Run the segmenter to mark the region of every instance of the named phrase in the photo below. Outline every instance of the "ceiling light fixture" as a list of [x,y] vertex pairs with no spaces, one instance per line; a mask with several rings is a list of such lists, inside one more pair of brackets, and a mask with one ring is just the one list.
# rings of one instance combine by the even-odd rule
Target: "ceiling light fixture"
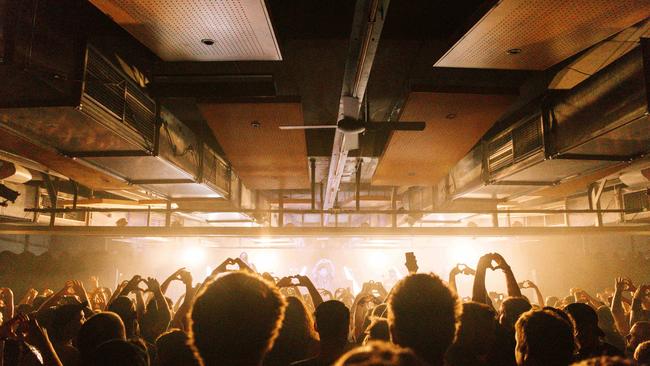
[[207,39],[202,39],[201,42],[202,43],[205,45],[210,46],[214,45],[215,41],[213,39],[205,38]]
[[260,122],[255,120],[251,122],[251,127],[256,128],[256,129],[261,127],[261,123]]
[[506,51],[508,54],[513,55],[520,54],[522,51],[522,49],[518,48],[511,48]]
[[457,115],[454,113],[450,113],[446,115],[445,118],[448,119],[452,119],[456,118]]

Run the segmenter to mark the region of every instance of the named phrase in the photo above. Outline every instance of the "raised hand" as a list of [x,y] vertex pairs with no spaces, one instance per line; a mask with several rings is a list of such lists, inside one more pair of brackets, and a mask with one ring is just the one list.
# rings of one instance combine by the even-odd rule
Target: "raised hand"
[[509,268],[509,266],[506,260],[498,253],[492,253],[492,259],[496,264],[496,266],[492,266],[493,271],[494,270],[499,269],[505,270],[504,271]]
[[145,281],[144,279],[145,284],[147,285],[148,289],[156,293],[160,291],[160,285],[157,279],[152,277],[148,277]]
[[191,286],[193,281],[193,277],[192,277],[191,273],[184,268],[182,268],[178,274],[178,276],[181,282],[182,282],[186,285]]

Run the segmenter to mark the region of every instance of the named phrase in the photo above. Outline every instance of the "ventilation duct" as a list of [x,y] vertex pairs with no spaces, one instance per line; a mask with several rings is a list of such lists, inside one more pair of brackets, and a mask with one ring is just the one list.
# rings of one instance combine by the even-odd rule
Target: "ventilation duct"
[[648,70],[644,68],[643,47],[637,47],[573,89],[565,91],[551,91],[510,117],[510,127],[491,138],[481,141],[450,172],[448,179],[448,199],[468,198],[512,199],[547,186],[553,186],[576,177],[639,158],[650,152],[650,121],[648,113]]
[[8,162],[4,161],[0,161],[0,181],[4,181],[21,184],[28,182],[32,179],[32,175],[29,170],[21,166]]
[[[0,128],[25,139],[54,149],[79,163],[94,168],[98,173],[113,177],[167,197],[227,197],[230,193],[230,169],[228,164],[176,117],[150,97],[143,86],[148,81],[144,73],[157,58],[87,2],[65,1],[40,1],[37,8],[19,1],[12,1],[12,14],[16,15],[13,33],[17,35],[13,41],[12,58],[8,64],[0,66],[0,78],[11,85],[0,93]],[[38,161],[46,166],[48,161]]]

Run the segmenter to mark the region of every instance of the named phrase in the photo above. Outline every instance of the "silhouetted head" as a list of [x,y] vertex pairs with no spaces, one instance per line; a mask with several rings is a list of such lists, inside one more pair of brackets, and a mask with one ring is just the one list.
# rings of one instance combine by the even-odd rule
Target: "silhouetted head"
[[126,334],[123,322],[119,316],[112,312],[103,312],[91,316],[83,325],[78,332],[77,345],[82,359],[87,360],[95,349],[102,343],[115,339],[126,340]]
[[570,316],[573,320],[575,325],[576,341],[581,349],[585,348],[589,349],[598,346],[601,337],[605,335],[598,325],[598,316],[595,310],[589,305],[582,303],[574,303],[566,306],[564,309]]
[[489,306],[478,302],[469,302],[462,305],[462,313],[460,319],[460,323],[456,335],[456,344],[478,356],[487,355],[492,347],[496,337],[495,333],[497,324],[495,311]]
[[522,314],[532,309],[532,307],[527,299],[523,297],[509,297],[504,300],[500,307],[499,323],[508,329],[513,330],[516,322]]
[[303,302],[299,299],[295,297],[288,297],[284,317],[281,328],[272,348],[265,357],[264,365],[286,365],[293,362],[302,360],[314,355],[308,353],[310,349],[310,345],[316,342],[318,338],[312,317],[308,312]]
[[413,349],[415,353],[431,365],[442,364],[444,355],[454,339],[457,321],[461,308],[456,295],[445,286],[438,276],[430,274],[412,274],[403,279],[396,284],[388,300],[389,314],[388,319],[392,342],[401,346]]
[[354,349],[341,356],[338,361],[333,365],[337,366],[424,366],[427,364],[410,350],[387,342],[378,341],[374,341],[362,346]]
[[388,323],[387,318],[373,317],[372,316],[370,324],[365,331],[366,335],[364,339],[364,345],[371,341],[383,341],[390,342],[390,335]]
[[575,346],[572,325],[553,312],[546,310],[531,310],[521,315],[515,326],[516,342],[515,356],[518,366],[565,366],[571,363]]
[[199,366],[199,363],[188,343],[189,338],[187,334],[181,330],[175,329],[162,334],[157,338],[156,343],[158,362],[158,366]]
[[90,366],[111,366],[115,365],[126,366],[149,366],[148,357],[146,351],[132,342],[116,339],[114,339],[103,343],[93,351],[87,363]]
[[318,305],[315,311],[316,329],[320,336],[321,342],[346,342],[348,337],[350,322],[350,311],[343,303],[337,300],[328,300]]
[[123,323],[126,330],[127,338],[132,338],[138,335],[139,330],[138,328],[136,308],[134,302],[126,296],[119,296],[108,306],[107,310],[116,314],[121,318]]
[[597,357],[589,359],[576,363],[572,364],[572,366],[633,366],[635,365],[632,361],[619,357],[601,356],[603,357]]
[[260,277],[242,272],[233,272],[209,281],[196,298],[191,314],[191,324],[190,343],[201,358],[206,366],[222,364],[239,365],[259,365],[264,356],[272,346],[283,320],[286,302],[276,287]]

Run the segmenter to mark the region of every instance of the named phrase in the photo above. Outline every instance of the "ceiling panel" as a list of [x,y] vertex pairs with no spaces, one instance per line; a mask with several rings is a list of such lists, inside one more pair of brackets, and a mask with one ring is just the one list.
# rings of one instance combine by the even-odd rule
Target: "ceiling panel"
[[[301,103],[198,103],[199,109],[215,135],[227,158],[246,186],[252,189],[294,189],[309,188],[310,184],[305,136],[304,130],[279,130],[278,125],[304,125]],[[259,122],[259,127],[254,127],[253,121]]]
[[397,131],[393,132],[376,170],[372,183],[378,185],[413,186],[430,186],[438,182],[479,140],[517,97],[513,95],[422,92],[411,92],[403,109],[401,121],[426,121],[426,129],[421,132],[409,132]]
[[650,0],[618,0],[614,1],[602,0],[574,1],[558,0],[501,0],[441,58],[433,66],[476,68],[544,70],[602,40],[650,16]]
[[[165,61],[192,61],[281,60],[282,58],[266,7],[263,0],[186,0],[172,1],[150,0],[89,0],[97,7],[128,31]],[[204,39],[214,40],[214,44],[210,45],[202,43]]]

